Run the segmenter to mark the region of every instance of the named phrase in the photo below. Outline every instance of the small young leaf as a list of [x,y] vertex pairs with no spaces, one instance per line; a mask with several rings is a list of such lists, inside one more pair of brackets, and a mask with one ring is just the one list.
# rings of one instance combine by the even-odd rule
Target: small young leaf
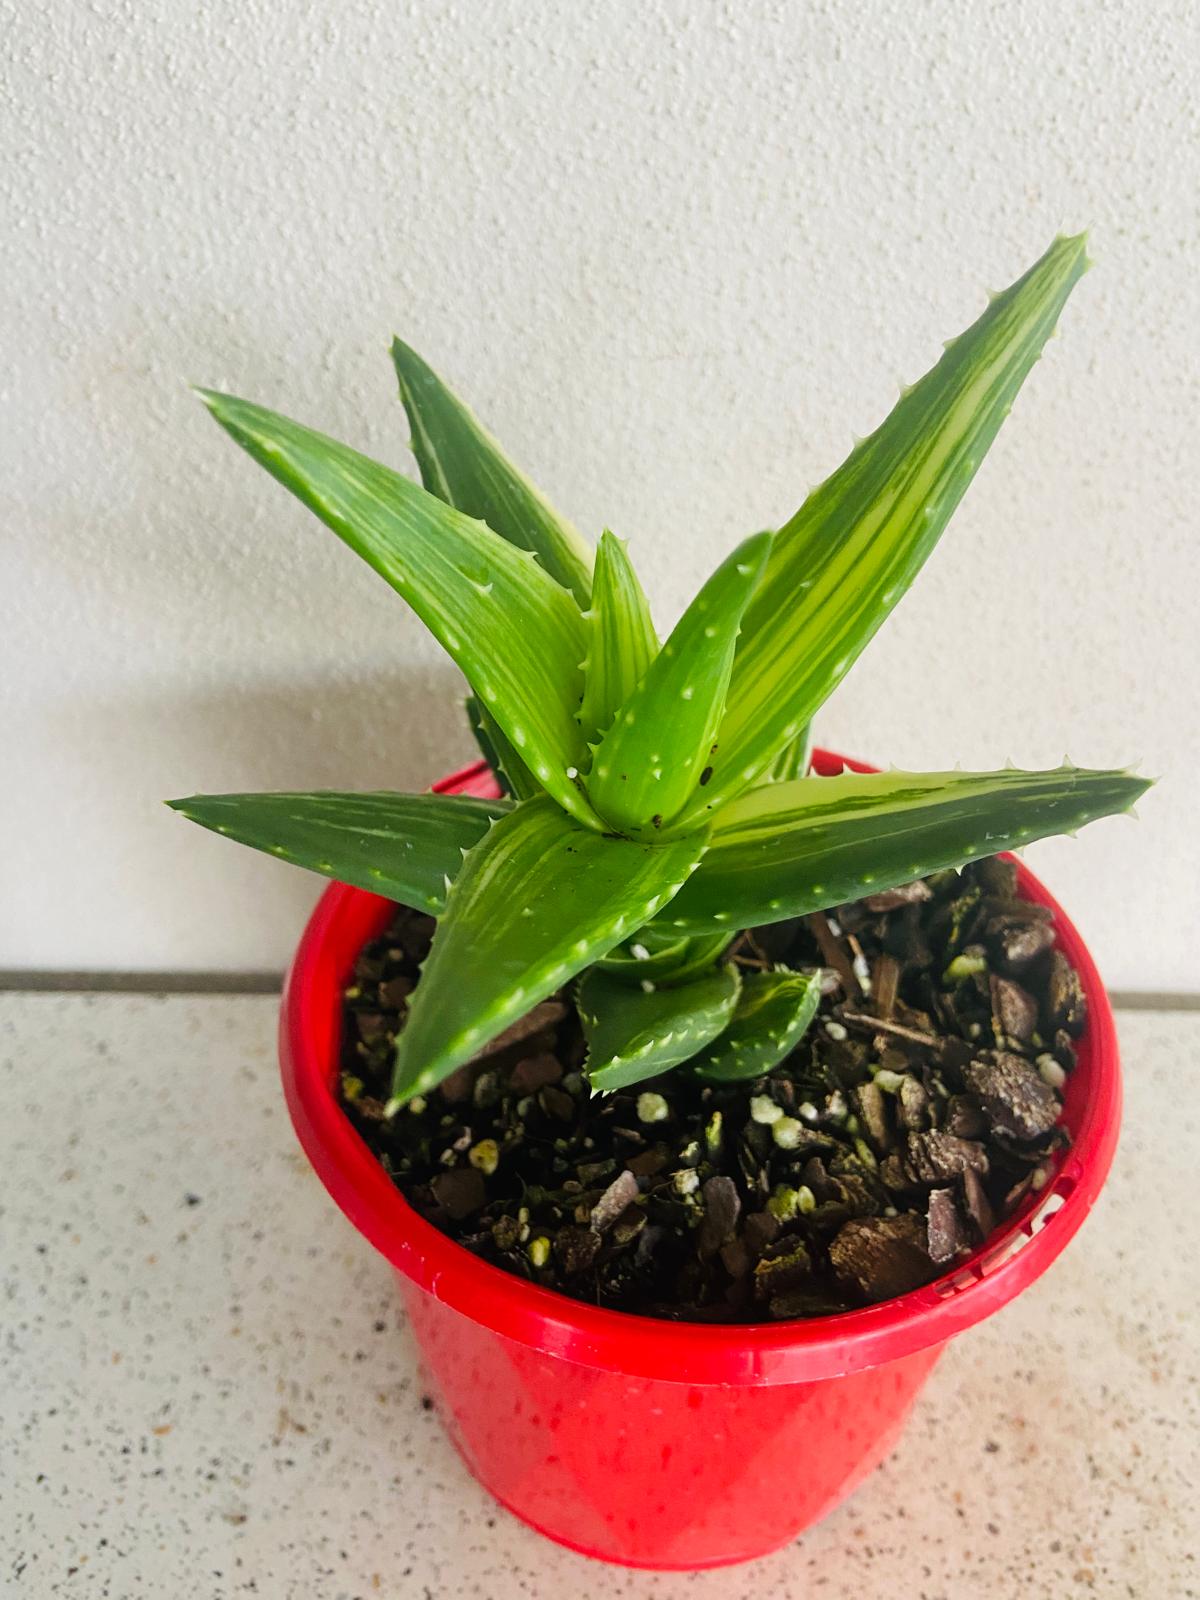
[[393,340],[392,357],[412,435],[412,447],[427,491],[471,517],[484,521],[499,535],[521,548],[531,551],[551,577],[573,593],[581,609],[589,603],[591,584],[591,554],[581,536],[506,457],[497,442],[465,405],[415,351],[398,339]]
[[1084,238],[1060,238],[1026,274],[992,301],[977,323],[948,345],[938,365],[906,392],[888,417],[809,498],[778,534],[762,581],[746,614],[709,787],[692,800],[684,816],[711,815],[765,768],[774,752],[798,734],[843,677],[930,555],[1057,321],[1068,296],[1087,266]]
[[484,525],[447,506],[399,474],[314,431],[244,400],[199,390],[214,417],[243,448],[302,501],[401,594],[464,672],[473,688],[545,788],[569,812],[589,826],[597,826],[595,816],[567,772],[586,759],[577,721],[586,641],[584,621],[573,598],[529,556]]
[[732,1017],[741,985],[738,970],[726,964],[678,986],[642,990],[596,969],[588,973],[579,985],[577,1003],[590,1047],[585,1072],[593,1091],[606,1092],[652,1078],[689,1059],[719,1034]]
[[468,695],[463,704],[471,730],[481,754],[505,793],[519,799],[531,798],[541,791],[541,787],[487,709],[476,695]]
[[597,548],[591,608],[588,618],[588,653],[585,665],[581,723],[584,739],[591,743],[608,730],[616,713],[636,688],[660,648],[647,601],[623,542],[606,529]]
[[820,973],[799,974],[780,967],[772,971],[745,973],[738,1002],[728,1027],[692,1060],[691,1067],[697,1076],[708,1081],[726,1082],[755,1079],[769,1072],[792,1052],[812,1022],[820,1000]]
[[667,843],[639,843],[597,833],[577,824],[544,794],[509,810],[467,855],[452,888],[396,1048],[393,1105],[433,1087],[495,1035],[640,926],[671,899],[698,864],[707,836],[697,833]]
[[658,931],[731,929],[782,920],[848,901],[1054,834],[1075,830],[1092,819],[1128,810],[1150,784],[1126,771],[1066,768],[1044,771],[848,774],[825,778],[812,777],[748,792],[722,811],[702,865],[658,924]]
[[701,792],[712,758],[713,739],[723,711],[741,619],[763,569],[774,535],[764,531],[743,542],[703,586],[596,748],[587,784],[589,796],[598,813],[622,832],[669,824],[690,797]]
[[210,795],[199,795],[167,802],[170,807],[203,827],[294,864],[434,914],[442,911],[448,884],[462,868],[463,854],[485,836],[492,822],[511,808],[508,801],[428,794],[314,792]]
[[730,942],[732,935],[724,933],[694,937],[658,933],[652,927],[639,930],[636,936],[616,948],[596,964],[599,969],[611,973],[627,984],[637,984],[649,978],[659,985],[671,985],[688,980],[698,972],[713,966]]

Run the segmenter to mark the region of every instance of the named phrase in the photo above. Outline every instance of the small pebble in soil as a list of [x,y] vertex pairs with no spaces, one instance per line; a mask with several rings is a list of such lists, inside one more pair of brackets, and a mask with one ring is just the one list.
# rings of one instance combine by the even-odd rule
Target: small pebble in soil
[[768,1126],[784,1118],[784,1110],[774,1099],[766,1095],[756,1095],[751,1098],[750,1105],[750,1114],[753,1121]]
[[495,1173],[499,1163],[499,1147],[494,1139],[483,1139],[468,1150],[468,1158],[471,1164],[487,1177]]
[[645,1123],[655,1123],[664,1121],[670,1116],[670,1107],[664,1096],[656,1092],[645,1092],[638,1096],[636,1112],[639,1121]]

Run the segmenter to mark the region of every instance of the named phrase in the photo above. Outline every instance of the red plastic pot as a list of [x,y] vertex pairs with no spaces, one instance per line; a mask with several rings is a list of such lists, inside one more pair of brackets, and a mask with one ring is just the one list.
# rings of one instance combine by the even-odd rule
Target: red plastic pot
[[[995,1312],[1042,1274],[1081,1225],[1109,1172],[1117,1137],[1121,1097],[1118,1053],[1110,1006],[1093,962],[1071,922],[1033,876],[1020,867],[1021,892],[1053,909],[1060,946],[1080,973],[1090,1018],[1066,1090],[1063,1118],[1073,1142],[1053,1180],[971,1259],[926,1288],[870,1308],[810,1321],[732,1327],[679,1324],[598,1309],[525,1282],[481,1261],[435,1229],[408,1206],[340,1110],[336,1097],[342,992],[361,946],[384,927],[392,909],[384,899],[335,883],[323,894],[305,931],[285,987],[279,1036],[284,1088],[297,1134],[323,1183],[352,1222],[392,1263],[442,1416],[467,1466],[501,1503],[542,1533],[591,1556],[632,1566],[691,1569],[747,1560],[786,1543],[845,1497],[892,1448],[915,1398],[948,1339]],[[480,764],[436,785],[440,792],[495,793],[489,772]],[[818,751],[814,766],[827,773],[855,763]]]

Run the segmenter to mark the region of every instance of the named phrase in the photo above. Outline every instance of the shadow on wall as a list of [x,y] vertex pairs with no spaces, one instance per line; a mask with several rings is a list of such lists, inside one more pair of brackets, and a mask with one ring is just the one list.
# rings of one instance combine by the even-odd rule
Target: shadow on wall
[[[271,969],[283,965],[304,916],[322,886],[316,877],[207,833],[167,810],[164,800],[194,793],[331,788],[421,790],[475,752],[461,707],[463,683],[450,664],[434,663],[407,673],[357,673],[344,679],[151,695],[75,707],[49,720],[43,733],[55,748],[71,751],[91,817],[92,836],[110,841],[107,861],[79,860],[78,957],[67,953],[53,964],[82,967]],[[107,942],[96,930],[99,918],[108,926]]]
[[462,744],[471,738],[461,708],[466,686],[451,664],[433,663],[412,670],[356,673],[333,680],[230,686],[226,691],[188,692],[122,709],[135,723],[156,724],[167,740],[157,747],[157,762],[189,791],[201,789],[422,788],[439,775],[448,742]]

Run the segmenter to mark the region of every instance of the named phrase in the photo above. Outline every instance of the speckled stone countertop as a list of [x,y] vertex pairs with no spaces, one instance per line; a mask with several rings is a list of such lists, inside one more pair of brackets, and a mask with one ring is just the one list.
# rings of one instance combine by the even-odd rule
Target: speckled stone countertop
[[803,1600],[949,1600],[1054,1595],[1168,1600],[1200,1594],[1200,1287],[1195,1229],[1200,1013],[1126,1012],[1119,1017],[1127,1076],[1126,1128],[1111,1184],[1077,1241],[1029,1294],[949,1348],[895,1453],[851,1501],[783,1552],[746,1567],[699,1575],[653,1575],[598,1565],[548,1543],[500,1511],[460,1464],[428,1409],[385,1265],[333,1207],[297,1148],[282,1106],[274,1060],[275,1001],[259,996],[0,995],[0,1269],[4,1282],[0,1388],[0,1586],[6,1594],[172,1600],[250,1595],[299,1600],[653,1596],[657,1600]]

